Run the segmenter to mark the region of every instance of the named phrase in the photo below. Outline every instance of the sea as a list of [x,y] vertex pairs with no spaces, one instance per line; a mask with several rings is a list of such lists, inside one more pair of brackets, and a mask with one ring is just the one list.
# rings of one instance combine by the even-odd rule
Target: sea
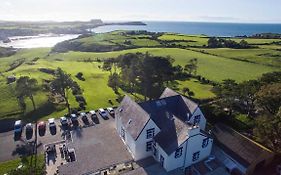
[[[147,21],[143,23],[148,25],[110,25],[97,27],[90,30],[96,33],[102,33],[109,32],[117,30],[145,30],[155,32],[166,32],[186,34],[201,34],[211,36],[220,36],[227,37],[242,36],[246,35],[248,36],[260,33],[268,33],[266,32],[275,33],[281,33],[281,24],[259,24],[225,23],[218,23],[196,22],[157,22]],[[52,47],[59,42],[66,40],[72,39],[77,37],[78,35],[74,34],[62,35],[46,34],[48,35],[28,36],[21,36],[11,37],[12,42],[8,43],[4,43],[0,40],[0,47],[26,48],[48,47]]]
[[235,23],[220,23],[198,22],[157,22],[147,21],[145,26],[136,26],[118,25],[100,26],[91,30],[97,33],[101,33],[108,32],[116,30],[145,30],[155,32],[169,32],[187,34],[197,34],[195,35],[201,34],[211,36],[222,36],[227,37],[242,36],[247,35],[247,36],[256,34],[261,33],[268,33],[266,32],[275,33],[281,33],[281,24],[257,24]]

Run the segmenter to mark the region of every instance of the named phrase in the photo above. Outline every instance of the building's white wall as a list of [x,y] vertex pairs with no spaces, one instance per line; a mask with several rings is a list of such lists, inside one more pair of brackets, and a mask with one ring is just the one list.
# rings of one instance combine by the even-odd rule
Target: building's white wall
[[[193,136],[188,139],[187,145],[187,149],[185,163],[185,167],[187,167],[202,160],[206,158],[210,155],[212,147],[213,141],[213,139],[209,138],[209,142],[207,146],[208,147],[202,148],[203,139],[207,138],[206,136],[199,134],[194,136]],[[193,152],[194,153],[198,151],[200,151],[199,157],[200,158],[195,161],[192,160],[193,156]]]
[[200,115],[200,120],[199,125],[200,129],[205,130],[206,123],[206,119],[203,114],[199,107],[198,107],[193,114],[192,117],[191,116],[189,122],[194,123],[194,116]]
[[121,128],[123,128],[121,127],[126,128],[123,126],[120,118],[118,117],[116,117],[116,119],[117,131],[120,137],[125,143],[132,154],[133,158],[135,158],[136,145],[135,141],[131,136],[126,130],[125,128],[125,140],[124,141],[121,135]]
[[154,122],[150,119],[143,130],[139,136],[136,141],[136,145],[135,160],[139,160],[147,157],[152,156],[153,152],[154,151],[146,151],[146,142],[154,140],[152,139],[154,138],[148,139],[147,138],[147,132],[145,132],[149,129],[155,128],[154,135],[155,135],[160,132],[160,130]]

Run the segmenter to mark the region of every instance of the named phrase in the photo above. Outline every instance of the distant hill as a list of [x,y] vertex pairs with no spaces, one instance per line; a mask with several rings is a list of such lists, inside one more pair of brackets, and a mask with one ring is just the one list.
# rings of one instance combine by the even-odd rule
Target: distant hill
[[0,21],[0,40],[5,40],[9,37],[14,36],[32,36],[40,34],[52,33],[57,34],[85,34],[89,33],[89,29],[105,25],[147,25],[144,23],[139,21],[125,22],[104,22],[100,19],[93,19],[89,21],[78,21],[56,22],[51,21],[35,22],[31,22],[25,21],[27,22],[7,21]]

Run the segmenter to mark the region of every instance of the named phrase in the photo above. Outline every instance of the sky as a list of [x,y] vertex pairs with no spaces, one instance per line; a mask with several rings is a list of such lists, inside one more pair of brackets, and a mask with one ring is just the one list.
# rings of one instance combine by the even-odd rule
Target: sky
[[177,21],[222,22],[260,23],[281,23],[281,0],[1,0],[0,11],[0,20],[10,20],[37,21],[42,20],[65,21],[80,20],[101,19],[105,21],[132,21],[136,20],[147,21]]

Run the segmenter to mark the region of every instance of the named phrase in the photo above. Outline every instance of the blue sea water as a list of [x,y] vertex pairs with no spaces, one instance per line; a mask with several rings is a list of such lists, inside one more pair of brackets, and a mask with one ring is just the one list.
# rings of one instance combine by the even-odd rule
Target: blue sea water
[[247,36],[260,33],[265,33],[269,32],[274,33],[281,33],[281,24],[256,24],[234,23],[218,23],[196,22],[154,22],[150,21],[148,22],[144,22],[148,25],[144,26],[138,26],[116,25],[105,26],[97,27],[92,30],[97,33],[101,33],[108,32],[116,30],[144,30],[156,32],[169,32],[187,34],[202,34],[210,36],[238,36],[247,35]]

